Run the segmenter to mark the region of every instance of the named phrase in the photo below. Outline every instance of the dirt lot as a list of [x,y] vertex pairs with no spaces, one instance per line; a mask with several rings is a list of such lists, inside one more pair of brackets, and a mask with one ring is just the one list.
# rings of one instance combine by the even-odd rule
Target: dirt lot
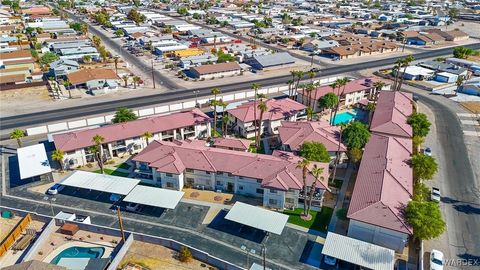
[[15,226],[21,219],[21,217],[17,216],[11,219],[1,218],[0,219],[0,242],[4,240],[4,239],[11,231]]
[[474,113],[480,114],[480,102],[461,102],[460,104],[468,110]]
[[206,269],[216,269],[194,259],[187,263],[180,262],[177,258],[177,252],[162,246],[138,241],[134,241],[120,264],[123,267],[130,263],[134,263],[147,269],[154,270],[170,270],[193,269],[203,270]]
[[10,115],[27,113],[29,112],[28,107],[36,107],[39,102],[49,102],[53,99],[49,95],[48,89],[45,85],[40,87],[24,88],[20,89],[0,91],[0,109],[3,115]]

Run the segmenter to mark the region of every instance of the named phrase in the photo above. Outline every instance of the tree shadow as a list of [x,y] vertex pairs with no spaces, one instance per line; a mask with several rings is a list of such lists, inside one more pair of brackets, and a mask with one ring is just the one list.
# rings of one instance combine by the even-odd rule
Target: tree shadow
[[474,207],[468,204],[464,204],[460,205],[454,205],[453,208],[458,211],[469,215],[472,214],[480,215],[480,208]]

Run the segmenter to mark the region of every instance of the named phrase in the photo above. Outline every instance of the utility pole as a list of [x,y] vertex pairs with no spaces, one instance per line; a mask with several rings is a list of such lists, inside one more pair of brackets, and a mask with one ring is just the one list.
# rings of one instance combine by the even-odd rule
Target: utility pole
[[266,247],[264,243],[262,243],[262,247],[263,263],[263,270],[266,270]]
[[123,242],[125,242],[126,238],[125,240],[125,235],[123,225],[122,219],[120,211],[120,207],[117,206],[117,211],[119,222],[120,229],[122,237]]
[[154,73],[153,59],[153,55],[152,57],[151,62],[152,74],[152,78],[153,86],[154,90],[156,87]]

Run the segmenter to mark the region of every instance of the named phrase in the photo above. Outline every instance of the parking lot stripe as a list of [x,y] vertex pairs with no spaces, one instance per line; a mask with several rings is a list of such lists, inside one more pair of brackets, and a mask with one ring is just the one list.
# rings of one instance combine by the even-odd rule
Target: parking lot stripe
[[480,133],[476,131],[469,131],[463,130],[464,135],[469,136],[473,136],[480,137]]
[[480,126],[480,125],[479,121],[475,120],[461,120],[461,122],[463,125],[467,125]]

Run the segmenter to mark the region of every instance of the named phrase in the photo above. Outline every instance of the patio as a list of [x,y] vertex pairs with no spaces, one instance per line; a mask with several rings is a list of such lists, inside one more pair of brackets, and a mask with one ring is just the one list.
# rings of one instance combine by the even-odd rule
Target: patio
[[213,191],[196,189],[188,188],[183,188],[182,191],[185,192],[183,199],[186,199],[211,203],[225,205],[232,205],[238,201],[244,202],[253,205],[263,205],[263,202],[261,198],[256,198],[243,196],[235,194],[217,192]]

